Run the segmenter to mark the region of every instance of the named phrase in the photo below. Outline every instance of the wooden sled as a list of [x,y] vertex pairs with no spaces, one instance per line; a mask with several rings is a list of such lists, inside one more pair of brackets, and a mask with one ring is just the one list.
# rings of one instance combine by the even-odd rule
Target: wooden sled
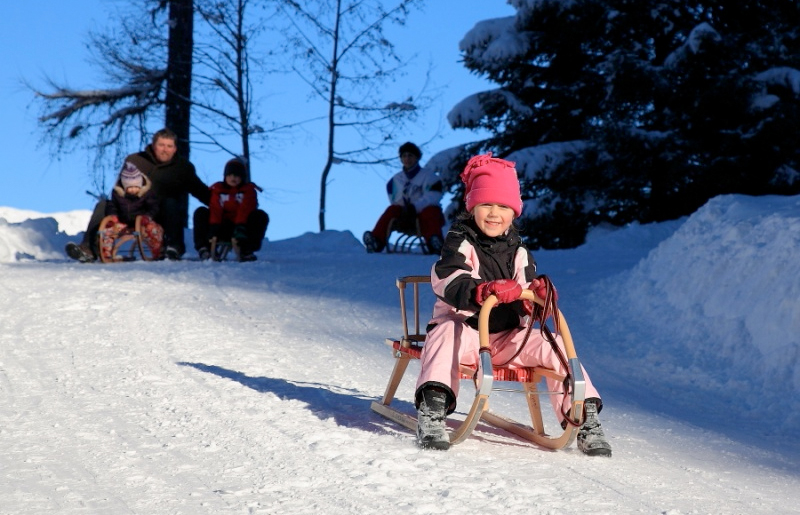
[[[136,260],[137,251],[141,259],[145,261],[152,261],[160,258],[153,251],[142,236],[142,216],[137,216],[135,220],[135,225],[133,229],[129,227],[122,231],[116,236],[110,257],[103,256],[102,250],[99,252],[100,256],[100,261],[104,263],[116,263]],[[109,215],[102,219],[98,233],[98,250],[102,248],[102,238],[111,230],[106,228],[108,224],[112,222],[113,215]]]
[[[450,443],[454,445],[464,441],[472,432],[480,421],[499,428],[548,449],[561,449],[573,443],[584,417],[585,383],[582,371],[566,321],[559,311],[560,333],[564,343],[569,370],[568,378],[552,370],[538,367],[526,368],[494,367],[491,362],[488,325],[490,311],[496,304],[496,297],[490,296],[484,303],[479,316],[479,334],[481,349],[479,355],[479,366],[475,369],[461,365],[462,379],[471,379],[475,388],[475,396],[466,418],[450,434]],[[400,293],[400,300],[403,334],[399,339],[387,338],[385,343],[392,348],[395,364],[383,397],[380,401],[372,401],[371,410],[415,432],[417,424],[416,417],[397,410],[391,404],[411,360],[419,359],[426,335],[420,329],[419,289],[421,284],[430,283],[430,276],[405,276],[397,279],[396,283]],[[559,427],[551,434],[545,430],[540,399],[541,395],[564,395],[564,392],[539,391],[539,383],[546,377],[563,383],[566,378],[572,403],[566,430]],[[496,382],[517,382],[522,384],[522,389],[511,390],[525,394],[530,415],[530,426],[489,411],[489,399]],[[410,283],[413,287],[411,297],[413,301],[413,333],[409,327],[409,321],[406,309],[406,288]],[[543,301],[530,290],[523,290],[522,298],[543,305]]]
[[387,242],[386,249],[386,253],[413,253],[430,254],[429,250],[421,234],[418,221],[416,219],[413,225],[400,219],[395,219],[390,222],[385,241]]
[[236,239],[232,239],[231,241],[225,241],[219,240],[216,236],[211,238],[210,242],[211,260],[219,262],[226,260],[229,253],[233,250],[238,262],[240,255],[240,248]]

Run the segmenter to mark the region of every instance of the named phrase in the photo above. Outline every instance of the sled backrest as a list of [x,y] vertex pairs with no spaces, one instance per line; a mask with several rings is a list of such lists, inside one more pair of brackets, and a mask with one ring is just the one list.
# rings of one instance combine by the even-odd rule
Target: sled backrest
[[[425,339],[426,335],[420,324],[420,311],[419,294],[420,284],[430,284],[430,276],[416,276],[406,276],[397,278],[396,283],[400,296],[401,315],[403,328],[403,339],[400,344],[404,347],[421,347]],[[409,315],[407,301],[407,285],[412,285],[411,296],[412,305],[411,318]]]

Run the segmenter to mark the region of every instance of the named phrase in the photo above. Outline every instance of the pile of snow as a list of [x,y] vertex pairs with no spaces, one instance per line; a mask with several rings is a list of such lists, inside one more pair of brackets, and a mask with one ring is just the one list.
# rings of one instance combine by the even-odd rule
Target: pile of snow
[[77,210],[47,214],[43,214],[38,212],[7,207],[0,207],[0,220],[4,220],[8,223],[17,223],[32,219],[50,218],[57,221],[58,231],[62,232],[68,235],[76,235],[84,231],[91,215],[91,211],[87,210]]
[[7,207],[0,207],[0,263],[28,259],[48,260],[64,258],[63,249],[67,242],[74,239],[84,231],[91,215],[89,210],[79,210],[47,214]]
[[[627,367],[633,365],[631,379],[639,382],[644,390],[662,390],[665,395],[658,400],[672,413],[691,411],[707,417],[708,426],[729,415],[731,403],[744,418],[735,422],[757,435],[775,436],[792,431],[800,422],[800,280],[800,199],[796,197],[769,197],[723,196],[711,200],[630,270],[598,282],[589,300],[594,304],[592,326],[609,329],[600,346],[604,363],[623,353]],[[669,390],[656,384],[667,382]]]
[[[553,277],[580,356],[604,398],[603,425],[615,450],[613,459],[588,459],[573,448],[551,454],[480,425],[475,435],[446,453],[417,450],[413,435],[369,411],[369,403],[383,394],[393,362],[382,338],[399,334],[395,276],[427,273],[435,258],[417,255],[368,255],[351,233],[331,231],[266,243],[255,263],[172,262],[81,265],[62,255],[66,235],[56,214],[0,224],[0,394],[0,466],[4,480],[0,503],[7,513],[374,513],[400,511],[412,513],[495,512],[521,512],[535,505],[538,513],[796,513],[800,448],[797,442],[800,331],[800,197],[716,197],[691,217],[667,223],[596,229],[580,249],[535,252],[539,270]],[[410,411],[416,363],[398,390],[398,406]],[[491,403],[501,413],[521,407],[522,399],[495,394]],[[470,404],[468,387],[459,398],[459,412]],[[423,309],[429,310],[434,296],[423,291]]]

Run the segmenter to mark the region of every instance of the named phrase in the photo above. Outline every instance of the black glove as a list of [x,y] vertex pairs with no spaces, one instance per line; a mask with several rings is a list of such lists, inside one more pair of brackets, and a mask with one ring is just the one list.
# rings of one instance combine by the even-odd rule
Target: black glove
[[220,230],[220,224],[210,224],[209,227],[209,239],[211,239],[219,236]]
[[240,242],[247,239],[247,231],[245,225],[236,225],[232,234],[232,238]]

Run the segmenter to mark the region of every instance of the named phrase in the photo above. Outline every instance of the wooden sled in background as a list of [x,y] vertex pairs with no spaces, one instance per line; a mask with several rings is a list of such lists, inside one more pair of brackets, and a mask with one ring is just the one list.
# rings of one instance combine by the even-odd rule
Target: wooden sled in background
[[228,241],[219,240],[216,236],[210,239],[210,253],[211,251],[210,259],[218,262],[226,260],[231,250],[233,250],[237,261],[239,261],[240,255],[240,248],[236,239]]
[[133,261],[137,259],[137,254],[143,261],[152,261],[160,258],[154,254],[153,250],[142,236],[142,216],[137,216],[135,220],[135,226],[132,228],[128,227],[116,235],[111,254],[108,258],[102,254],[102,240],[112,229],[107,227],[113,220],[113,214],[103,218],[99,227],[97,242],[100,256],[100,261],[104,263],[115,263]]
[[[491,362],[488,325],[490,311],[496,304],[496,297],[490,296],[484,303],[479,316],[479,335],[481,347],[477,369],[461,365],[461,377],[472,381],[475,389],[474,400],[464,421],[454,430],[449,432],[451,445],[458,444],[469,436],[480,421],[512,433],[524,439],[549,449],[561,449],[573,443],[584,417],[585,383],[582,371],[566,321],[560,311],[555,314],[559,317],[560,333],[564,342],[569,370],[567,377],[552,370],[538,367],[522,368],[494,367]],[[385,343],[392,348],[395,364],[383,397],[380,401],[372,401],[371,410],[415,432],[417,421],[415,417],[397,410],[391,404],[410,361],[419,359],[426,335],[420,329],[419,286],[430,282],[430,276],[405,276],[397,279],[396,283],[400,293],[400,302],[403,333],[399,339],[387,338]],[[520,423],[501,415],[489,411],[489,397],[498,382],[520,382],[523,388],[503,391],[516,391],[526,396],[530,417],[530,424]],[[566,430],[558,427],[550,434],[544,428],[540,395],[566,395],[571,397],[572,405]],[[567,385],[566,392],[539,391],[539,385],[543,378],[550,378]],[[412,284],[413,320],[413,333],[409,327],[409,320],[407,312],[407,287]],[[533,301],[541,306],[544,302],[529,290],[524,290],[521,298]],[[553,337],[548,328],[544,334]]]
[[398,218],[391,221],[386,236],[386,253],[405,253],[430,254],[429,250],[421,233],[418,221],[415,219],[413,223]]

